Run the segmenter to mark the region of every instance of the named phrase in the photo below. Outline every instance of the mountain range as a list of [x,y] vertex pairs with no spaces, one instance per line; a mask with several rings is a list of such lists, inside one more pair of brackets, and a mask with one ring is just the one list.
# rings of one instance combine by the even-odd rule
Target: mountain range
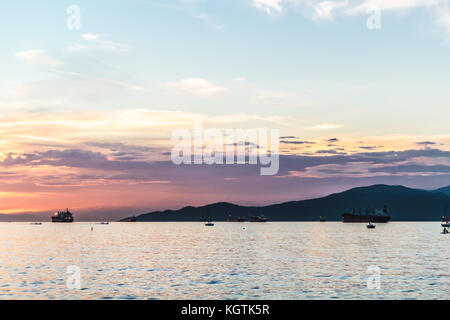
[[354,188],[346,191],[315,199],[288,202],[264,206],[243,206],[224,202],[216,203],[198,207],[188,206],[178,210],[172,210],[158,211],[142,214],[136,217],[136,221],[198,221],[203,217],[210,217],[215,221],[225,221],[229,215],[236,218],[240,216],[248,218],[254,215],[263,215],[271,221],[317,221],[321,215],[328,221],[340,221],[342,213],[351,212],[353,208],[362,208],[363,213],[366,208],[382,208],[384,204],[388,206],[392,221],[440,221],[442,216],[446,214],[446,209],[450,201],[450,186],[431,191],[409,188],[402,186],[378,185]]

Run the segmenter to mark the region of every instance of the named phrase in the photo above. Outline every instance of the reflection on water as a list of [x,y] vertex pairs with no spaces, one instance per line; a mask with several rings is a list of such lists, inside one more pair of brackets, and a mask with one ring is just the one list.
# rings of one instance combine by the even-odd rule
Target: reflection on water
[[[375,230],[367,230],[364,224],[344,224],[336,222],[318,223],[223,223],[207,228],[201,223],[113,223],[106,225],[87,223],[30,225],[26,223],[0,223],[0,299],[254,299],[380,299],[450,299],[450,235],[441,235],[440,223],[398,223],[378,224]],[[81,289],[67,289],[67,268],[70,264],[81,268]],[[378,266],[381,270],[381,288],[369,290],[367,284],[369,266]]]

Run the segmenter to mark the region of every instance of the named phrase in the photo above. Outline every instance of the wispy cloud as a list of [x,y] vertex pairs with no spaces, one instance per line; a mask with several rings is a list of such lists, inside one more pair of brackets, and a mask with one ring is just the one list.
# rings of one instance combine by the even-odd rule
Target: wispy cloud
[[309,126],[304,129],[308,130],[329,130],[341,128],[342,126],[338,124],[318,124],[320,125]]
[[86,75],[76,72],[60,70],[56,69],[51,69],[50,71],[58,74],[68,76],[72,76],[82,78],[89,78]]
[[437,6],[435,10],[436,14],[436,20],[437,24],[443,28],[446,34],[446,41],[450,43],[450,7],[447,5],[443,6]]
[[102,34],[98,34],[86,33],[79,36],[87,43],[75,43],[70,45],[65,49],[68,51],[75,52],[79,51],[96,50],[112,51],[121,52],[127,52],[132,48],[127,44],[101,39],[105,36]]
[[446,33],[447,40],[450,41],[450,11],[448,6],[449,0],[355,0],[353,1],[345,0],[340,1],[326,0],[249,0],[256,9],[266,12],[269,15],[273,16],[281,14],[289,5],[300,8],[303,12],[313,20],[325,19],[332,20],[337,14],[342,17],[367,14],[368,10],[376,8],[383,11],[399,12],[413,9],[428,8],[435,9],[428,12],[429,16],[433,23],[441,27]]
[[246,77],[242,76],[237,76],[239,77],[235,77],[231,80],[233,81],[236,82],[242,82],[246,80]]
[[39,50],[31,50],[19,52],[15,54],[15,57],[21,61],[23,61],[29,63],[38,65],[54,67],[62,65],[64,63],[60,60],[55,58],[48,54],[49,53],[45,50],[37,49]]
[[437,0],[397,0],[393,1],[389,0],[366,0],[362,1],[359,1],[359,3],[351,6],[349,5],[346,12],[352,14],[356,14],[361,13],[366,14],[369,8],[378,8],[381,10],[398,10],[429,6],[434,6],[438,4],[443,1]]
[[283,8],[282,5],[283,0],[252,0],[252,2],[253,6],[260,10],[261,10],[272,16],[276,14],[281,12]]
[[311,144],[315,144],[315,142],[309,141],[297,140],[293,140],[283,139],[285,140],[280,140],[280,143],[283,144],[292,144],[296,145]]
[[186,79],[181,79],[175,82],[171,82],[167,83],[167,87],[182,91],[189,92],[201,96],[209,96],[229,91],[229,89],[202,78],[184,78]]
[[324,19],[322,18],[331,19],[333,16],[333,14],[336,9],[349,6],[348,5],[348,1],[341,2],[331,1],[323,1],[314,5],[315,14],[314,18],[319,19]]
[[379,153],[372,157],[364,154],[355,154],[350,157],[336,156],[332,157],[325,163],[306,167],[302,170],[296,171],[289,171],[288,176],[292,177],[321,179],[332,178],[357,178],[402,176],[407,177],[416,176],[425,177],[444,176],[450,174],[450,161],[445,155],[449,153],[436,150],[429,150],[429,152],[422,152],[415,150],[410,150],[397,153],[397,159],[392,159],[389,152],[383,153]]
[[97,40],[103,36],[102,34],[97,34],[85,33],[87,34],[83,34],[82,33],[81,38],[86,40],[88,41],[92,41]]
[[202,13],[196,14],[191,13],[191,16],[196,19],[204,22],[210,27],[214,29],[221,30],[225,29],[224,28],[223,26],[215,22],[214,18],[207,14]]
[[215,18],[209,14],[198,10],[199,9],[195,7],[203,1],[197,0],[182,0],[177,3],[174,1],[171,2],[167,1],[145,1],[146,4],[157,7],[162,7],[168,9],[174,10],[182,13],[192,18],[203,22],[210,28],[215,29],[220,31],[224,30],[224,26],[218,22],[217,22]]

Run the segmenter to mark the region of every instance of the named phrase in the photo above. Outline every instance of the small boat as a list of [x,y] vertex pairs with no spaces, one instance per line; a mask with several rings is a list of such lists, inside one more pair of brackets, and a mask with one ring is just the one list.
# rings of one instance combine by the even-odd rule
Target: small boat
[[366,227],[369,229],[374,229],[375,227],[375,225],[370,222],[369,223]]
[[103,225],[107,225],[110,223],[108,222],[101,222],[99,224]]
[[445,216],[442,217],[442,221],[441,226],[445,228],[449,228],[450,226],[450,225],[448,217],[448,203],[445,208]]
[[207,220],[207,223],[206,221],[205,226],[214,226],[214,223],[212,223],[212,220],[210,216]]
[[29,224],[33,225],[42,225],[42,223],[40,222],[34,222]]

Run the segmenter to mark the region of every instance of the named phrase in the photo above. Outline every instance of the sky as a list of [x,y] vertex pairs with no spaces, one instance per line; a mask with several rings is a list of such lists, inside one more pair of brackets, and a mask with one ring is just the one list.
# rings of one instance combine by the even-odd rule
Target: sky
[[[258,205],[319,197],[353,187],[378,183],[397,184],[418,188],[433,189],[450,184],[450,87],[450,0],[353,0],[333,1],[299,0],[225,0],[33,1],[17,0],[0,4],[0,187],[0,214],[45,213],[68,208],[88,219],[116,217],[155,210],[224,201],[248,205]],[[255,165],[175,165],[171,162],[172,132],[181,129],[191,130],[199,121],[205,129],[277,129],[280,133],[280,169],[276,176],[261,176]]]

